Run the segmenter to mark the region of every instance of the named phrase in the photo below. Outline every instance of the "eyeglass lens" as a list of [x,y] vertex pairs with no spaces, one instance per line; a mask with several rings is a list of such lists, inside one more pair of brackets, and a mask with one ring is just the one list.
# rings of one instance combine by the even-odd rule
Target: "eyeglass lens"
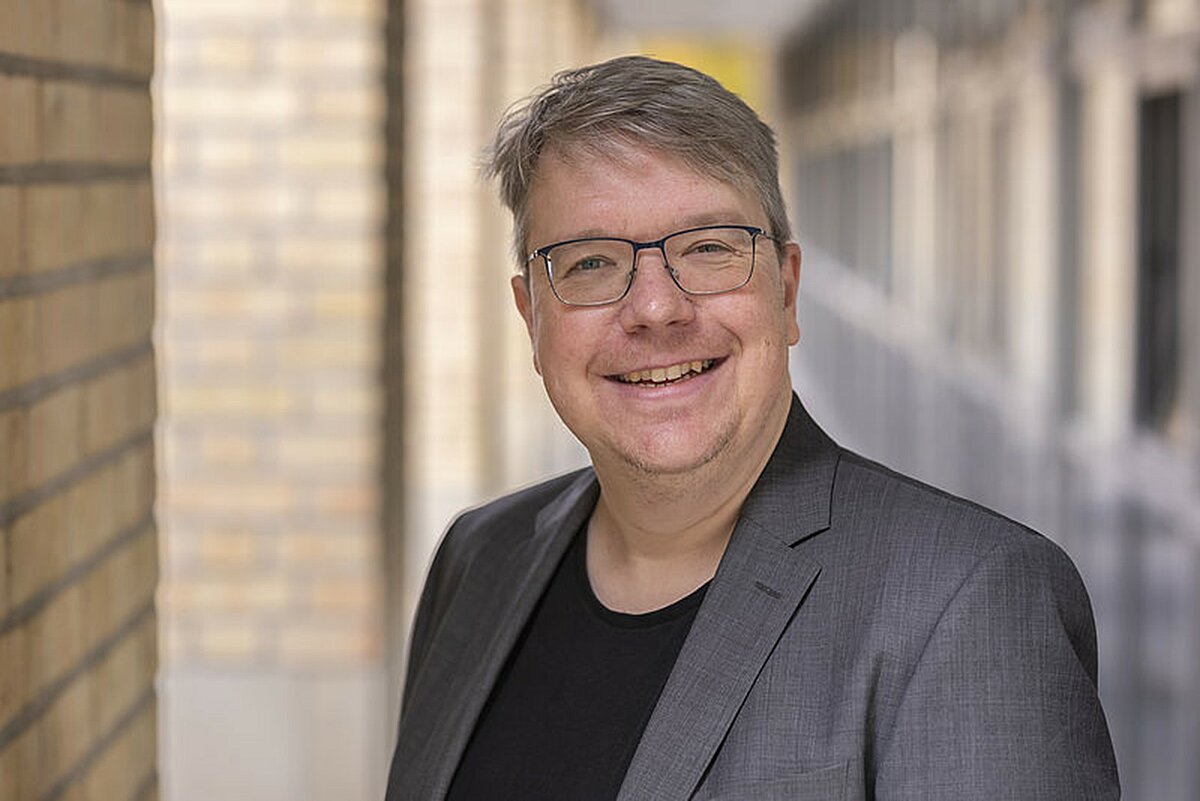
[[[736,289],[746,282],[753,267],[754,246],[752,233],[740,228],[710,228],[671,235],[664,240],[663,249],[667,263],[673,271],[675,280],[684,291],[696,294],[712,294]],[[622,240],[597,238],[558,245],[548,251],[550,280],[558,296],[567,303],[596,304],[614,301],[625,293],[633,277],[635,249],[632,243]]]

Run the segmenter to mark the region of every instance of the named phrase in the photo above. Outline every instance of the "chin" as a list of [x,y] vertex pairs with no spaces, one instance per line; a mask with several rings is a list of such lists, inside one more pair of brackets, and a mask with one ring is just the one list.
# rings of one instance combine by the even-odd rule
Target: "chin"
[[656,438],[649,442],[633,443],[619,443],[613,450],[624,463],[646,476],[663,476],[682,475],[695,471],[716,460],[726,451],[732,438],[732,430],[716,432],[698,442],[693,432],[680,441],[665,437]]

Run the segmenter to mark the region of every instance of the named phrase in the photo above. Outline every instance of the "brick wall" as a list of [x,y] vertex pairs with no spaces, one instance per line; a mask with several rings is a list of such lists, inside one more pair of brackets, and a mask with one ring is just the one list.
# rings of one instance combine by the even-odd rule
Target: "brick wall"
[[375,0],[296,0],[288,3],[172,0],[163,11],[163,313],[165,456],[163,480],[165,660],[183,666],[277,666],[282,669],[337,668],[371,661],[378,655],[378,474],[382,187],[382,3]]
[[148,799],[157,797],[155,699],[157,540],[152,509],[154,477],[155,366],[150,334],[154,319],[154,215],[150,174],[154,19],[150,3],[131,0],[0,0],[0,799]]
[[434,547],[452,516],[463,508],[515,487],[582,464],[586,455],[556,417],[533,370],[528,336],[511,300],[510,276],[514,274],[509,216],[496,199],[495,188],[479,179],[476,161],[505,108],[559,71],[606,55],[589,3],[577,0],[406,0],[405,19],[404,177],[405,223],[402,259],[388,267],[402,272],[402,337],[391,345],[402,349],[405,368],[402,451],[389,455],[403,464],[405,506],[402,529],[387,535],[402,542],[400,591],[390,607],[408,624]]

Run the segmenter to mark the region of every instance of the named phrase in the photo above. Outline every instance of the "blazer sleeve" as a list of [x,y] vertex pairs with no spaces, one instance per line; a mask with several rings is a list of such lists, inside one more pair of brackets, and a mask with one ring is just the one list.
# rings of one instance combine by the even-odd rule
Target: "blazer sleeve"
[[1075,567],[1059,548],[1037,534],[1003,540],[978,561],[942,611],[903,690],[890,733],[882,740],[875,778],[876,799],[955,799],[1008,799],[1060,801],[1120,798],[1117,770],[1106,723],[1097,694],[1096,638],[1090,603]]

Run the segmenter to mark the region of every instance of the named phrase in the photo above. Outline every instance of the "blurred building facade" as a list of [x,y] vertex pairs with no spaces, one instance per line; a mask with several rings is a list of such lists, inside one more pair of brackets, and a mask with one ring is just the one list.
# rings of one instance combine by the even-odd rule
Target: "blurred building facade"
[[507,103],[560,68],[590,59],[594,37],[590,9],[572,0],[273,0],[255,3],[167,0],[161,4],[160,147],[163,460],[159,507],[163,525],[163,787],[170,799],[252,798],[256,801],[381,798],[397,711],[407,626],[431,551],[452,513],[501,489],[580,461],[578,452],[552,415],[535,382],[519,320],[502,315],[510,290],[507,222],[475,169],[480,146]]
[[[1200,794],[1200,482],[1200,242],[1198,0],[856,0],[750,5],[592,0],[159,0],[121,0],[0,0],[0,734],[0,798],[153,798],[159,793],[153,742],[158,728],[163,797],[298,800],[380,798],[395,721],[407,626],[432,548],[456,510],[583,461],[585,455],[556,419],[530,366],[527,335],[510,307],[508,219],[474,165],[503,108],[560,69],[636,49],[698,65],[743,94],[780,130],[785,185],[805,255],[796,385],[819,419],[849,446],[1029,522],[1063,544],[1080,566],[1097,606],[1103,692],[1129,799],[1191,799]],[[151,192],[150,81],[158,49],[156,159]],[[158,519],[162,526],[159,617],[153,608]],[[156,623],[161,623],[160,705],[154,691]],[[157,366],[149,343],[158,295]],[[655,25],[632,12],[654,6]]]
[[778,71],[792,207],[806,254],[800,305],[802,344],[795,354],[797,385],[820,419],[846,442],[889,464],[1003,511],[1060,541],[1079,566],[1093,597],[1099,632],[1101,687],[1128,799],[1200,798],[1200,470],[1200,41],[1200,4],[1186,0],[939,3],[920,0],[856,0],[831,4],[780,46]]
[[150,336],[155,319],[154,205],[151,183],[152,120],[150,82],[154,67],[154,18],[150,2],[71,3],[0,1],[0,798],[22,801],[58,798],[145,800],[158,798],[155,588],[158,576],[158,531],[152,510],[155,488],[156,364]]

